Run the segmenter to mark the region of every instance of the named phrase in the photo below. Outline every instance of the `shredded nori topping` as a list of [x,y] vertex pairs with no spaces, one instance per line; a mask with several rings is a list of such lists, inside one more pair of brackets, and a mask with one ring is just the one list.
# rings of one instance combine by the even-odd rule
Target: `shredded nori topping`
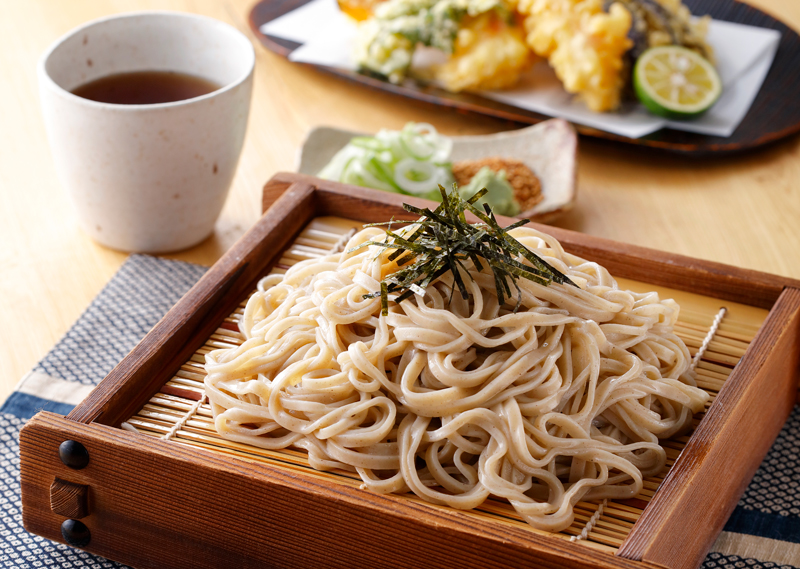
[[[530,223],[529,219],[520,220],[505,228],[500,227],[490,207],[485,203],[483,212],[473,204],[487,192],[485,188],[466,200],[462,199],[455,188],[449,193],[440,185],[442,203],[433,211],[403,204],[404,210],[421,216],[416,222],[419,226],[413,234],[405,237],[391,230],[394,221],[371,224],[365,226],[388,226],[386,233],[391,239],[384,242],[370,240],[348,251],[349,252],[371,245],[394,250],[387,258],[400,266],[409,265],[386,277],[382,282],[380,291],[364,295],[364,299],[381,297],[382,315],[388,315],[388,295],[399,293],[395,301],[399,303],[422,290],[450,270],[456,287],[450,293],[458,289],[463,299],[469,299],[469,293],[462,276],[472,277],[464,265],[465,260],[471,260],[477,270],[482,271],[485,263],[493,272],[497,297],[501,306],[513,295],[509,283],[516,289],[515,312],[520,308],[522,297],[516,278],[524,278],[545,286],[553,282],[564,285],[578,286],[566,276],[508,234],[510,230]],[[475,215],[482,223],[471,224],[466,221],[466,210]],[[521,257],[530,262],[532,266],[522,263],[513,257]]]

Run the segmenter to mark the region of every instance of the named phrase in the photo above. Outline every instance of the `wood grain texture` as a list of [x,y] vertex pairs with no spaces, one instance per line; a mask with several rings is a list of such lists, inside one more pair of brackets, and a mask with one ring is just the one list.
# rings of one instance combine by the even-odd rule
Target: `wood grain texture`
[[66,518],[80,519],[89,515],[89,486],[82,484],[76,484],[56,477],[50,486],[50,507],[52,512],[57,515]]
[[[720,299],[729,300],[767,309],[773,305],[785,287],[800,288],[800,281],[645,248],[530,222],[529,226],[550,234],[557,238],[567,251],[605,266],[613,275],[670,287]],[[280,196],[280,191],[294,180],[318,188],[319,214],[337,215],[367,222],[394,219],[413,220],[418,218],[402,209],[403,202],[422,207],[434,206],[435,202],[402,195],[355,187],[293,173],[279,173],[264,188],[262,204],[265,208]],[[518,220],[497,216],[502,225],[508,225]]]
[[[784,23],[753,7],[735,0],[684,0],[694,15],[709,15],[714,19],[739,23],[777,30],[781,33],[781,41],[771,68],[749,111],[735,132],[729,137],[713,136],[665,128],[644,137],[633,139],[581,125],[575,126],[583,135],[668,151],[699,155],[740,151],[753,148],[793,134],[800,131],[800,108],[794,103],[800,96],[800,77],[794,72],[800,64],[800,36]],[[528,124],[537,123],[552,117],[466,92],[452,93],[438,87],[409,81],[397,84],[348,70],[310,64],[303,64],[321,72],[337,76],[373,90],[383,91],[453,110],[481,114]],[[300,44],[260,33],[260,26],[310,1],[306,0],[261,0],[253,8],[249,16],[250,29],[266,48],[286,58]]]
[[794,406],[800,360],[800,289],[790,288],[784,291],[743,358],[727,381],[682,453],[618,552],[623,557],[641,559],[676,569],[690,569],[699,565],[721,530]]
[[107,424],[116,425],[133,414],[157,391],[210,335],[246,294],[250,292],[269,264],[278,259],[281,251],[308,222],[314,213],[312,202],[313,187],[301,182],[286,189],[279,204],[259,220],[254,227],[233,246],[164,317],[131,352],[68,417],[79,422],[99,421]]
[[485,569],[520,567],[587,569],[656,569],[656,565],[615,557],[569,541],[539,535],[517,528],[475,520],[464,513],[343,486],[301,474],[290,474],[258,464],[147,437],[96,424],[82,425],[45,411],[30,421],[21,431],[21,485],[24,498],[23,521],[28,530],[60,542],[60,518],[50,511],[46,492],[53,475],[65,470],[52,452],[64,438],[72,438],[84,444],[92,455],[92,465],[71,477],[92,487],[94,505],[92,514],[83,520],[93,534],[86,550],[142,569],[170,567],[174,569],[235,567],[239,568],[354,567],[385,568],[426,567],[478,567]]

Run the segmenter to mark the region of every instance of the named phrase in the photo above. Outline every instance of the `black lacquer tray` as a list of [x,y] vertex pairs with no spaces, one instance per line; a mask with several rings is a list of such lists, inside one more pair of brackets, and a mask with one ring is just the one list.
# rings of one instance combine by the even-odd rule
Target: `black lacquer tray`
[[[781,40],[772,66],[750,110],[731,137],[722,137],[686,132],[665,128],[644,137],[632,139],[581,125],[575,125],[578,131],[584,135],[687,154],[699,155],[728,153],[754,148],[793,134],[800,131],[800,36],[788,26],[754,7],[732,0],[683,0],[693,13],[699,15],[707,14],[716,19],[775,29],[781,32]],[[473,112],[527,124],[537,123],[552,117],[468,93],[451,93],[436,87],[421,85],[410,81],[397,85],[347,70],[311,65],[320,70],[375,89],[464,112]],[[253,7],[249,19],[252,30],[266,48],[285,57],[300,44],[262,34],[259,29],[264,24],[308,2],[310,0],[262,0]]]

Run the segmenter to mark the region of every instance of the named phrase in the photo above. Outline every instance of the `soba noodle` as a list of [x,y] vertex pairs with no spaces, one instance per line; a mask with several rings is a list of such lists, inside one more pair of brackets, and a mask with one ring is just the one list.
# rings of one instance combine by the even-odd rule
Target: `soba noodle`
[[[572,524],[574,504],[581,499],[632,498],[642,489],[644,477],[661,472],[667,455],[658,441],[684,430],[708,398],[691,377],[689,350],[672,331],[680,309],[674,301],[622,290],[603,267],[565,252],[554,238],[532,229],[520,228],[511,232],[519,241],[569,277],[579,288],[556,284],[545,286],[519,278],[523,306],[514,314],[515,297],[499,307],[492,273],[466,265],[473,279],[464,278],[472,298],[452,294],[453,276],[448,272],[423,292],[399,303],[389,302],[389,316],[381,316],[380,298],[364,299],[363,295],[380,290],[380,280],[399,267],[376,245],[298,263],[284,274],[265,277],[247,303],[240,327],[246,339],[240,347],[213,351],[206,356],[206,391],[212,406],[216,428],[224,438],[269,449],[292,447],[306,450],[313,468],[356,471],[366,488],[382,493],[411,491],[427,501],[463,509],[476,508],[490,495],[508,500],[523,519],[535,527],[556,532]],[[369,240],[383,240],[381,229],[367,228],[354,235],[345,250]]]

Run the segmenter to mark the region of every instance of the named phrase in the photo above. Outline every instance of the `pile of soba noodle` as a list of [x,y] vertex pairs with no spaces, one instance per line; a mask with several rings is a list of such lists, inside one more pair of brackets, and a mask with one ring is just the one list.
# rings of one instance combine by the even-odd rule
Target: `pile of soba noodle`
[[454,287],[452,273],[446,273],[423,292],[398,304],[390,300],[388,316],[381,316],[381,298],[364,299],[364,295],[380,290],[380,280],[399,269],[386,250],[373,245],[346,252],[367,240],[385,240],[383,229],[367,228],[354,235],[342,253],[299,263],[283,274],[265,277],[247,304],[240,327],[246,341],[239,347],[208,353],[206,386],[219,434],[228,439],[270,449],[293,447],[306,450],[313,468],[357,471],[365,487],[380,493],[411,491],[427,501],[463,509],[476,508],[490,495],[508,500],[523,519],[535,527],[558,532],[572,524],[574,504],[580,499],[631,498],[641,490],[643,477],[661,472],[667,456],[658,441],[683,430],[708,399],[691,378],[689,350],[672,331],[680,309],[674,301],[621,290],[603,267],[565,252],[554,238],[527,227],[509,233],[568,277],[580,288],[553,283],[545,286],[519,278],[523,305],[514,313],[515,296],[499,307],[493,275],[465,264],[472,278],[463,278],[472,297],[465,301]]

